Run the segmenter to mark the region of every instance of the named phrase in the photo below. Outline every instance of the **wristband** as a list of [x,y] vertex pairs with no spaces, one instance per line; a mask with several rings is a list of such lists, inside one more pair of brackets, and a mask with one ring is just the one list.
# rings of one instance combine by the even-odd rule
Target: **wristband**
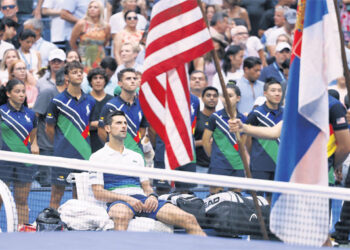
[[154,192],[150,194],[149,193],[148,197],[153,196],[158,200],[158,196],[157,193]]

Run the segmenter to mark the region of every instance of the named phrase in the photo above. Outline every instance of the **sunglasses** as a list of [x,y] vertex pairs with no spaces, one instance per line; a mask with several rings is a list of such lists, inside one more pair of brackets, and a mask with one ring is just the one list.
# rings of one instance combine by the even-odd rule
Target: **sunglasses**
[[138,17],[136,16],[132,17],[127,17],[127,20],[138,20]]
[[8,5],[0,7],[3,9],[1,10],[13,9],[17,6],[15,5]]

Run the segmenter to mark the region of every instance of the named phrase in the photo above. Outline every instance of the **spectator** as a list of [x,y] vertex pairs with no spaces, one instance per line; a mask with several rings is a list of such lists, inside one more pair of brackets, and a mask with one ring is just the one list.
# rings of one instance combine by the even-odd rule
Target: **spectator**
[[66,54],[66,60],[67,64],[69,62],[77,61],[81,63],[82,61],[82,60],[79,53],[77,51],[71,50],[69,51],[67,51]]
[[[196,70],[200,70],[204,72],[206,75],[208,79],[208,84],[210,87],[213,83],[213,78],[217,71],[215,65],[211,52],[209,52],[205,54],[205,55],[194,60],[194,67]],[[228,44],[222,37],[223,36],[212,35],[212,39],[214,47],[217,53],[218,57],[220,61],[220,65],[222,65],[224,56],[225,54],[225,49]]]
[[[244,177],[244,167],[241,158],[237,149],[237,139],[235,134],[229,132],[228,120],[230,119],[227,109],[227,105],[225,103],[225,108],[210,115],[209,120],[205,127],[202,139],[203,147],[206,153],[210,157],[210,161],[208,173],[222,175]],[[240,119],[245,123],[246,117],[237,111],[236,105],[240,101],[241,95],[239,88],[233,84],[227,84],[227,90],[234,114],[234,118]],[[218,193],[224,189],[221,187],[210,187],[210,193],[213,194]],[[246,141],[243,134],[241,139],[243,143]],[[243,154],[248,154],[243,146]]]
[[3,21],[0,20],[0,58],[1,62],[3,60],[3,56],[6,50],[7,51],[9,49],[13,49],[16,47],[12,46],[14,45],[3,40],[3,36],[5,31],[5,26],[3,22]]
[[[251,169],[253,178],[269,180],[274,180],[274,176],[276,165],[278,151],[279,139],[275,140],[266,140],[248,136],[246,143],[248,151],[250,154],[250,169]],[[262,105],[255,108],[249,115],[246,123],[256,126],[269,127],[273,127],[283,119],[283,110],[280,106],[282,98],[282,84],[275,79],[269,77],[264,86],[264,95],[266,98],[266,102]]]
[[[75,24],[81,19],[82,19],[87,11],[90,0],[63,0],[63,2],[62,9],[60,13],[60,17],[64,20],[65,20],[64,32],[65,36],[65,41],[70,41],[70,37],[72,33],[72,30]],[[66,50],[70,50],[70,46],[69,43],[66,43]]]
[[[88,131],[91,114],[93,112],[95,101],[92,97],[85,94],[81,91],[80,85],[83,79],[83,65],[76,61],[65,64],[65,74],[68,80],[68,88],[52,99],[48,109],[46,120],[46,132],[50,141],[53,142],[54,148],[53,156],[82,159],[88,160],[91,154],[90,138]],[[65,188],[68,184],[65,179],[72,170],[59,168],[52,168],[51,182],[52,186],[51,192],[50,207],[57,209],[64,193]],[[73,192],[73,197],[76,197],[75,192]]]
[[66,37],[65,30],[65,22],[60,16],[63,5],[64,0],[44,0],[41,11],[43,15],[48,16],[50,17],[51,23],[50,32],[51,42],[57,45],[64,46],[65,44]]
[[291,47],[288,43],[284,42],[277,43],[275,57],[275,62],[266,67],[262,69],[261,74],[259,78],[259,80],[265,82],[269,78],[273,78],[277,80],[278,82],[285,83],[286,79],[283,70],[282,64],[288,59],[290,59],[291,53]]
[[16,30],[16,35],[12,38],[12,42],[11,43],[16,47],[14,48],[18,49],[20,45],[19,42],[19,35],[23,30],[23,24],[19,22],[19,20],[17,16],[18,8],[17,1],[15,0],[0,0],[1,6],[1,11],[3,14],[5,18],[7,18],[11,19],[17,23],[19,24]]
[[25,86],[26,92],[27,103],[29,108],[32,108],[36,100],[38,93],[38,91],[36,87],[36,81],[32,74],[27,70],[25,62],[21,60],[15,60],[9,68],[9,80],[16,78],[17,79],[23,82]]
[[[13,79],[8,82],[6,86],[1,86],[1,104],[0,108],[1,132],[1,150],[18,152],[23,153],[39,154],[39,150],[36,143],[37,119],[34,112],[25,106],[26,91],[23,82],[17,79]],[[34,166],[27,166],[27,164],[14,162],[1,161],[1,180],[9,184],[13,181],[14,191],[14,197],[18,214],[18,226],[20,230],[29,220],[28,198],[32,181],[35,170]]]
[[296,21],[296,10],[288,8],[284,13],[286,21],[284,25],[283,26],[272,31],[267,38],[266,44],[268,52],[269,52],[270,56],[274,56],[275,54],[275,50],[277,43],[277,37],[281,34],[286,34],[292,37],[292,33],[294,29]]
[[35,34],[36,35],[34,45],[33,43],[32,49],[40,53],[41,59],[41,65],[45,67],[48,65],[49,59],[48,60],[50,51],[57,49],[57,46],[50,42],[45,40],[42,38],[43,24],[41,20],[32,18],[24,22],[24,28],[32,30]]
[[110,113],[116,110],[124,111],[128,118],[133,123],[129,123],[128,132],[131,138],[125,141],[125,146],[129,149],[131,149],[142,154],[141,146],[140,141],[144,136],[148,125],[142,111],[138,98],[135,93],[136,93],[137,84],[136,83],[136,74],[134,69],[130,68],[125,68],[118,73],[118,83],[122,89],[121,94],[115,97],[108,102],[103,108],[100,115],[98,134],[100,138],[105,143],[107,139],[107,134],[104,128],[104,118]]
[[2,39],[7,42],[10,43],[12,43],[12,39],[17,35],[17,31],[16,30],[18,27],[19,26],[18,23],[13,20],[9,18],[3,18],[3,20],[2,21],[5,26],[5,31]]
[[205,126],[209,121],[210,115],[214,113],[217,105],[219,96],[218,91],[215,87],[208,86],[203,90],[201,98],[204,107],[199,113],[197,119],[195,131],[194,136],[195,140],[196,154],[196,172],[207,173],[210,161],[210,158],[206,154],[203,147],[202,137],[204,130]]
[[36,85],[39,93],[43,91],[44,89],[49,88],[56,88],[56,73],[59,69],[63,67],[66,59],[66,56],[63,50],[59,49],[53,49],[49,54],[48,61],[49,59],[48,69],[46,73],[38,80]]
[[[232,46],[229,46],[226,52],[224,57],[224,61],[222,67],[222,74],[224,79],[224,83],[226,84],[231,81],[237,82],[243,75],[243,71],[241,68],[243,60],[244,52],[244,51],[241,46],[234,45],[230,45]],[[218,74],[216,73],[214,76],[212,86],[218,89],[220,95],[222,95],[222,90]]]
[[106,19],[108,23],[109,21],[111,16],[116,13],[122,11],[122,9],[123,9],[121,4],[121,0],[107,0],[106,7],[107,12]]
[[276,29],[274,28],[283,26],[285,21],[283,7],[290,7],[296,3],[296,0],[278,0],[276,5],[275,8],[272,8],[266,11],[265,12],[261,18],[259,25],[259,36],[262,37],[266,31],[272,29],[270,28]]
[[[100,67],[104,69],[107,76],[107,82],[104,89],[104,92],[109,95],[113,96],[115,92],[115,89],[119,86],[118,84],[118,80],[115,73],[117,68],[117,64],[116,60],[112,57],[106,56],[108,57],[103,58],[103,59],[100,64]],[[86,77],[84,80],[81,86],[82,90],[86,93],[90,93],[92,89]]]
[[124,43],[130,43],[134,46],[138,45],[143,35],[143,31],[142,30],[138,30],[136,29],[138,21],[138,17],[136,12],[134,11],[126,11],[124,15],[125,22],[126,24],[124,29],[120,31],[114,36],[113,40],[114,52],[114,57],[116,58],[118,65],[122,64],[122,61],[120,57],[121,48]]
[[255,36],[249,36],[248,31],[246,27],[242,25],[239,25],[231,29],[232,44],[234,45],[238,45],[244,48],[244,58],[248,57],[249,56],[259,57],[262,62],[262,66],[267,66],[267,64],[265,56],[264,47],[259,38]]
[[18,50],[19,52],[20,57],[25,63],[27,70],[31,73],[32,73],[35,78],[37,78],[37,75],[36,75],[38,71],[41,67],[41,57],[38,51],[35,51],[32,47],[36,38],[36,35],[32,30],[26,29],[24,30],[23,30],[19,37],[20,47]]
[[205,14],[206,12],[206,16],[209,23],[211,23],[212,18],[216,12],[216,9],[214,5],[206,5],[205,10],[206,10]]
[[222,12],[216,12],[213,17],[211,21],[209,29],[211,34],[213,37],[217,37],[220,40],[225,41],[227,42],[228,40],[226,36],[225,37],[225,33],[228,27],[228,16],[226,13]]
[[125,43],[121,46],[120,55],[120,56],[122,64],[119,65],[117,69],[117,73],[126,68],[132,68],[138,71],[142,72],[143,66],[136,63],[136,58],[139,51],[139,47],[138,45],[134,45],[130,43]]
[[224,0],[224,9],[225,7],[228,11],[227,13],[229,18],[233,19],[238,18],[243,19],[245,22],[249,31],[251,30],[251,26],[247,10],[244,8],[240,6],[240,4],[241,0]]
[[92,153],[93,153],[102,148],[104,144],[101,141],[98,136],[97,130],[98,128],[98,123],[102,109],[108,101],[110,101],[113,97],[113,96],[105,93],[104,89],[108,80],[107,74],[104,69],[100,68],[96,68],[90,70],[87,77],[89,84],[92,89],[90,95],[94,98],[96,103],[93,111],[91,114],[90,131],[91,145]]
[[274,8],[274,0],[253,0],[255,1],[247,0],[241,0],[241,6],[245,8],[247,11],[249,16],[250,22],[252,27],[251,28],[250,34],[256,36],[258,36],[259,23],[261,18],[265,12],[266,11],[270,9]]
[[13,48],[14,49],[9,49],[5,51],[3,60],[1,61],[0,68],[0,79],[1,85],[5,85],[5,87],[7,83],[9,78],[9,72],[8,70],[10,66],[14,62],[20,59],[19,55],[17,50]]
[[199,98],[200,102],[200,110],[202,110],[204,105],[203,106],[203,102],[201,100],[203,90],[208,86],[207,78],[204,72],[202,71],[194,70],[190,75],[190,89],[191,93]]
[[[110,20],[111,32],[114,40],[114,36],[124,28],[126,24],[124,14],[128,11],[136,11],[137,5],[137,1],[135,0],[121,0],[121,5],[122,3],[123,10],[111,16]],[[145,17],[141,14],[137,14],[138,21],[137,23],[136,30],[145,30],[146,24],[147,26],[147,21]]]
[[260,96],[263,96],[264,83],[258,80],[261,72],[261,60],[256,57],[249,57],[244,60],[243,65],[244,76],[237,82],[237,86],[239,87],[241,92],[241,96],[240,101],[237,106],[239,112],[244,114],[248,114],[252,109],[254,105],[255,99]]
[[[61,93],[66,89],[67,85],[64,74],[64,67],[61,67],[55,74],[55,79],[50,79],[55,81],[55,85],[51,88],[46,88],[39,92],[38,96],[34,105],[33,110],[38,118],[38,123],[37,142],[39,149],[40,155],[53,156],[53,143],[49,139],[45,131],[46,123],[45,119],[47,115],[48,109],[48,103],[50,103],[54,97]],[[51,186],[51,168],[44,166],[38,166],[39,173],[38,177],[38,181],[41,186]],[[53,76],[53,74],[50,75]]]
[[[79,52],[82,57],[82,62],[84,66],[84,72],[88,73],[90,69],[97,67],[105,56],[104,47],[109,42],[110,36],[110,26],[104,22],[104,11],[102,3],[98,0],[93,0],[88,4],[88,8],[85,16],[75,24],[71,34],[70,45],[73,50],[79,50]],[[77,41],[79,37],[79,46],[77,46]]]

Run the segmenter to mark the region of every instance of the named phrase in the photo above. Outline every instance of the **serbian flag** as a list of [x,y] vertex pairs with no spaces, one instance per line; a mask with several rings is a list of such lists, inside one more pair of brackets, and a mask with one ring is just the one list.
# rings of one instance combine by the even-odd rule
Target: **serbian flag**
[[[280,146],[275,176],[275,180],[294,183],[328,186],[327,143],[329,135],[329,115],[327,86],[333,80],[343,75],[339,33],[333,0],[299,0],[298,7],[296,29],[292,53],[291,65],[289,76]],[[270,230],[283,241],[288,243],[305,245],[320,246],[326,241],[329,230],[329,208],[328,199],[303,195],[273,194],[270,222]]]
[[193,151],[191,120],[189,80],[185,64],[199,57],[213,49],[213,44],[208,30],[206,26],[200,9],[197,4],[197,0],[161,0],[156,3],[152,10],[151,19],[146,44],[146,48],[144,66],[141,83],[141,87],[139,96],[142,109],[148,121],[165,144],[167,164],[172,169],[191,162],[194,158]]

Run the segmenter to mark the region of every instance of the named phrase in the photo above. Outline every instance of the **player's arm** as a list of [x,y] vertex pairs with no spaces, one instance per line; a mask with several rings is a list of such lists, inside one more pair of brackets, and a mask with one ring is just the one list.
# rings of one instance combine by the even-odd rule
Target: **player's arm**
[[262,127],[254,126],[246,124],[243,124],[240,119],[235,119],[231,120],[230,118],[229,122],[230,132],[242,132],[251,136],[264,139],[275,139],[279,138],[281,134],[282,126],[283,122],[281,120],[279,123],[272,127]]
[[341,166],[343,162],[347,157],[350,152],[350,134],[349,129],[344,129],[342,130],[335,130],[334,133],[336,139],[337,145],[337,146],[334,157],[334,165],[335,169]]
[[209,158],[211,156],[212,146],[212,137],[213,131],[210,130],[206,128],[205,129],[203,133],[202,140],[203,147],[205,151]]
[[150,184],[149,180],[146,180],[141,182],[141,186],[143,190],[148,197],[145,202],[144,205],[143,211],[149,213],[156,210],[158,206],[158,196],[154,193],[153,189]]

